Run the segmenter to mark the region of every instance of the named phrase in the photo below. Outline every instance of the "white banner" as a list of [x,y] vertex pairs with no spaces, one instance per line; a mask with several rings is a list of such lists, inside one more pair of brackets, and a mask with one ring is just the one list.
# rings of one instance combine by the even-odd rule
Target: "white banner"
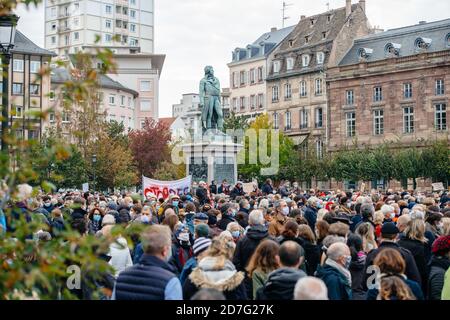
[[189,176],[183,179],[175,181],[160,181],[151,179],[143,176],[143,191],[145,197],[148,194],[152,193],[156,195],[158,199],[161,198],[167,199],[171,195],[176,194],[180,196],[189,193],[192,181],[192,176]]
[[83,183],[82,186],[82,192],[88,192],[89,190],[89,183]]

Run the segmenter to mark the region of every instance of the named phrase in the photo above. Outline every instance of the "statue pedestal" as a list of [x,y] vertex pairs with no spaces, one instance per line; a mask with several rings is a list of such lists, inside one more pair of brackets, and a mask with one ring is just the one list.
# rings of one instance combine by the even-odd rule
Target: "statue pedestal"
[[225,179],[231,184],[237,183],[237,155],[244,147],[240,144],[234,143],[231,137],[217,130],[209,130],[202,135],[199,134],[194,136],[192,141],[181,146],[183,152],[186,165],[186,172],[192,176],[193,181],[198,182],[202,180],[209,183],[214,179],[218,185]]

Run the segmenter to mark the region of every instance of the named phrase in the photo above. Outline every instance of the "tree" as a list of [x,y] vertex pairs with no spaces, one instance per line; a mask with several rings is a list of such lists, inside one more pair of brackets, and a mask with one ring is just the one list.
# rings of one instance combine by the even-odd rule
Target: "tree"
[[450,151],[448,141],[444,140],[442,141],[436,141],[428,146],[422,150],[422,160],[424,164],[424,172],[425,176],[430,178],[436,182],[442,182],[447,184],[450,180]]
[[169,143],[171,139],[171,133],[167,125],[161,122],[158,122],[152,119],[147,118],[142,129],[140,130],[133,130],[129,135],[130,143],[130,147],[139,175],[143,175],[149,177],[153,176],[154,173],[157,168],[162,162],[171,160],[170,155]]
[[122,121],[120,123],[114,120],[113,121],[107,122],[106,125],[106,132],[109,137],[115,141],[119,142],[119,143],[125,147],[129,147],[129,141],[127,133],[125,131],[125,126]]
[[424,164],[422,156],[422,151],[417,148],[410,148],[406,149],[402,149],[394,154],[394,173],[393,177],[398,180],[402,182],[403,185],[407,185],[407,181],[409,178],[413,179],[413,189],[416,189],[417,183],[416,179],[420,177],[424,176]]
[[166,181],[170,181],[177,180],[181,179],[185,177],[185,165],[183,164],[177,165],[173,163],[168,161],[163,161],[158,167],[155,171],[153,175],[153,178],[157,180]]
[[241,115],[236,115],[236,113],[232,111],[229,116],[225,119],[224,124],[224,131],[229,130],[236,130],[240,129],[244,130],[248,128],[249,126],[249,116]]

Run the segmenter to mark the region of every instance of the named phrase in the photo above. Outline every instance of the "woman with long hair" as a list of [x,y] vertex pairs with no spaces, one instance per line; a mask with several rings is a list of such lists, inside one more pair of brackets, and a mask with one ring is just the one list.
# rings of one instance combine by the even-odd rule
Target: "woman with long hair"
[[355,231],[355,233],[361,237],[363,241],[363,249],[366,254],[373,250],[378,248],[377,241],[376,243],[375,236],[375,230],[373,226],[370,222],[364,222],[359,225]]
[[396,277],[400,279],[403,283],[407,285],[411,291],[414,297],[418,300],[424,300],[423,292],[419,284],[415,281],[410,280],[405,276],[406,263],[404,259],[398,250],[389,248],[386,248],[378,253],[374,261],[374,265],[378,268],[379,272],[377,273],[376,286],[368,290],[366,298],[368,300],[376,300],[379,295],[383,279],[390,277]]
[[379,294],[378,295],[377,300],[416,300],[415,296],[412,294],[411,290],[406,283],[399,278],[400,277],[394,276],[388,276],[381,279],[380,286]]
[[253,295],[253,299],[255,299],[257,290],[263,286],[267,279],[269,274],[280,267],[279,262],[278,256],[279,246],[275,241],[271,240],[264,240],[259,244],[251,258],[247,267],[246,270],[249,276],[252,280]]
[[317,245],[315,236],[309,225],[299,225],[298,230],[298,237],[301,241],[301,245],[305,252],[305,271],[309,276],[313,276],[320,262],[321,249]]

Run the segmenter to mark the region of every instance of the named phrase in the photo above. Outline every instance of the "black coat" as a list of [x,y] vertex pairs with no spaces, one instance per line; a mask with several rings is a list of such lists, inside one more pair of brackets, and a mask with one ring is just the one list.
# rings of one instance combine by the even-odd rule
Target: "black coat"
[[323,280],[328,290],[328,296],[330,300],[352,300],[352,290],[347,280],[343,274],[337,269],[329,265],[319,266],[319,267],[315,276]]
[[273,192],[273,187],[269,184],[265,183],[262,187],[261,192],[262,190],[263,195],[272,194]]
[[305,253],[305,269],[308,276],[313,276],[315,272],[320,261],[320,257],[321,253],[320,247],[316,245],[305,239],[299,237],[293,238],[288,238],[281,236],[276,239],[281,244],[286,241],[293,241],[297,243],[304,249]]
[[437,256],[433,256],[430,262],[430,271],[428,281],[428,285],[427,289],[428,293],[428,300],[441,300],[442,288],[443,290],[445,275],[446,271],[450,268],[450,259],[447,257]]
[[210,193],[215,194],[217,194],[218,189],[217,186],[218,185],[212,184],[209,186],[210,192]]
[[367,290],[367,281],[369,277],[374,274],[367,273],[368,267],[373,265],[374,260],[379,252],[387,248],[391,248],[396,250],[400,252],[402,256],[405,260],[406,266],[405,274],[409,280],[416,281],[421,286],[421,277],[412,253],[408,250],[399,246],[397,243],[383,241],[378,248],[371,251],[367,256],[365,267],[364,281],[363,282],[364,290]]
[[307,221],[312,230],[315,230],[315,226],[317,219],[317,209],[314,208],[308,205],[309,206],[306,206],[304,213],[304,217]]
[[201,187],[198,187],[196,191],[196,195],[199,200],[200,205],[203,205],[209,202],[209,200],[207,194],[207,190],[205,188]]
[[355,300],[364,300],[366,294],[363,288],[363,284],[365,267],[365,262],[363,259],[362,261],[357,259],[358,260],[353,260],[350,265],[349,270],[351,274],[352,280],[352,299]]
[[226,230],[228,224],[232,222],[236,222],[236,221],[232,216],[228,215],[222,215],[222,219],[217,222],[217,227],[224,231]]
[[422,289],[426,295],[426,293],[428,274],[428,269],[427,265],[426,256],[427,244],[419,241],[420,240],[415,240],[407,238],[403,235],[398,242],[397,242],[399,246],[408,250],[412,253],[422,280]]
[[230,198],[234,200],[235,198],[236,200],[236,197],[240,196],[244,196],[245,194],[242,188],[240,188],[234,187],[230,193]]
[[293,296],[296,283],[301,278],[306,276],[305,272],[301,270],[292,268],[281,268],[276,270],[269,274],[268,278],[264,286],[258,289],[256,296],[256,300],[293,300],[294,296]]

